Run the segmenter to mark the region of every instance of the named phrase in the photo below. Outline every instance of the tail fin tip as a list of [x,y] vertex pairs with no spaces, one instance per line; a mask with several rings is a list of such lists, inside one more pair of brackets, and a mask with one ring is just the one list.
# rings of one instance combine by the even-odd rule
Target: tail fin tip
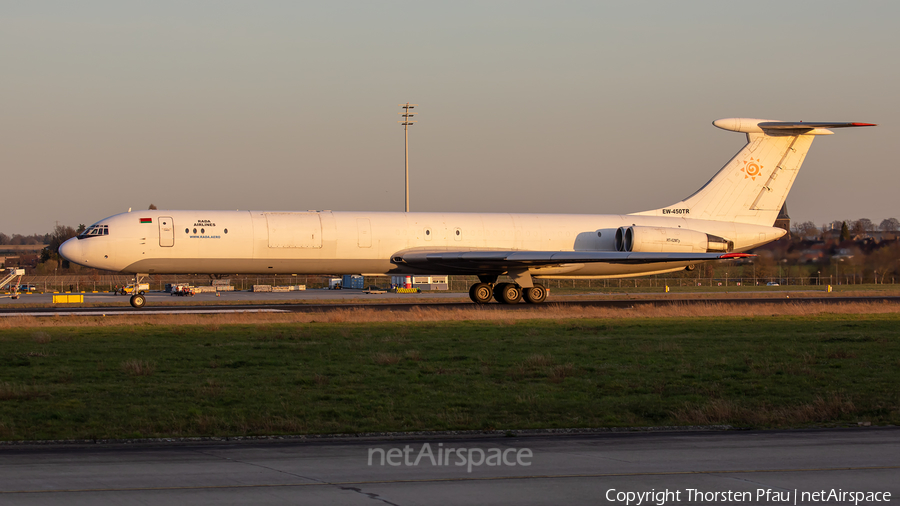
[[828,129],[835,128],[845,128],[854,127],[877,126],[877,124],[857,122],[786,122],[782,121],[747,118],[724,118],[713,122],[714,126],[726,130],[747,133],[763,133],[788,134],[827,135],[833,133]]

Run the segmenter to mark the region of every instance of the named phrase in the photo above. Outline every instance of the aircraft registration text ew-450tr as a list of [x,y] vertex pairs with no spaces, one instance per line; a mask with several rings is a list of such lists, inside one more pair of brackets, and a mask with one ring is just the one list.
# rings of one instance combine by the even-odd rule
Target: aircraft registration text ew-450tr
[[[121,213],[99,221],[60,247],[59,253],[70,262],[99,269],[135,273],[136,282],[150,274],[297,274],[352,273],[367,275],[419,274],[474,274],[481,280],[470,289],[470,296],[477,304],[491,301],[541,303],[548,292],[537,280],[551,278],[601,278],[648,275],[690,269],[700,261],[746,257],[746,251],[782,237],[787,232],[773,225],[815,136],[834,133],[829,129],[875,125],[864,123],[811,123],[732,118],[714,121],[715,127],[747,134],[747,144],[697,192],[680,202],[659,209],[624,215],[581,215],[478,213],[215,211],[161,210]],[[143,307],[146,297],[138,293],[131,297],[132,306]],[[508,275],[514,282],[497,284],[499,275]]]

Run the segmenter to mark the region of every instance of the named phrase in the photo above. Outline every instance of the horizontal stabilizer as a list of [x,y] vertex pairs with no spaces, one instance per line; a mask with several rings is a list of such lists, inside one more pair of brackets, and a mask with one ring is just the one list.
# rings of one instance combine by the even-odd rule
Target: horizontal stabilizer
[[827,129],[834,128],[842,128],[872,126],[878,126],[870,123],[850,122],[789,122],[747,118],[727,118],[714,121],[713,124],[717,127],[725,130],[748,133],[764,133],[769,132],[775,134],[794,134],[828,135],[832,133]]
[[838,122],[834,123],[824,122],[804,122],[765,122],[759,123],[759,127],[766,129],[785,129],[808,128],[839,128],[852,127],[873,126],[877,126],[876,124],[855,122]]

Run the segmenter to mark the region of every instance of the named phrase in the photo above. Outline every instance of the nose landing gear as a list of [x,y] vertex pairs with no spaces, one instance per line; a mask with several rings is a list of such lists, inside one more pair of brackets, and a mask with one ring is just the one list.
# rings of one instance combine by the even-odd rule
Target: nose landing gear
[[[143,308],[146,304],[145,292],[141,287],[141,282],[144,278],[150,276],[145,273],[136,273],[135,275],[132,293],[130,300],[131,306],[138,309]],[[147,289],[149,290],[149,285],[147,285]],[[126,291],[123,287],[123,293]]]
[[130,300],[130,304],[135,308],[142,308],[145,306],[146,302],[145,296],[141,293],[138,293],[131,296]]

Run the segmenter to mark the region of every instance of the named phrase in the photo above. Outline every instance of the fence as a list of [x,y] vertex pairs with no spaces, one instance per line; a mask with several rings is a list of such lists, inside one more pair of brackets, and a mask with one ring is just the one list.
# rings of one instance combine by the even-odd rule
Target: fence
[[[655,277],[622,278],[600,279],[540,279],[535,281],[549,288],[596,291],[611,290],[662,288],[667,287],[701,287],[729,288],[765,287],[772,283],[781,286],[815,286],[864,284],[864,280],[859,277],[848,276],[836,281],[833,277],[824,276],[820,277],[785,277],[755,278],[693,278],[681,277],[677,278]],[[464,291],[478,280],[473,278],[472,280],[462,279],[451,279],[450,284],[451,290]],[[891,277],[883,280],[869,278],[867,282],[878,284],[894,284],[895,279]]]
[[[127,275],[83,275],[37,276],[23,276],[21,284],[34,285],[36,291],[51,292],[89,292],[96,291],[100,292],[111,291],[134,282],[133,276]],[[305,285],[310,288],[320,288],[328,286],[328,280],[333,276],[319,275],[299,276],[284,275],[248,276],[231,276],[222,278],[231,280],[231,284],[237,290],[249,290],[254,285],[269,284],[274,286]],[[196,286],[208,286],[212,284],[212,279],[205,275],[151,275],[142,279],[142,283],[148,283],[151,290],[164,290],[166,284],[187,283]]]
[[[594,291],[685,287],[728,288],[765,287],[769,282],[784,286],[809,286],[869,284],[873,282],[873,277],[865,279],[860,276],[842,276],[838,280],[834,276],[808,277],[742,277],[738,278],[712,277],[665,277],[652,276],[648,277],[601,279],[545,279],[536,281],[549,288]],[[133,282],[133,277],[126,275],[78,275],[52,276],[23,276],[21,283],[35,286],[35,291],[51,292],[112,291]],[[227,276],[235,290],[249,290],[254,285],[270,284],[274,286],[305,285],[309,289],[326,288],[331,275],[280,275],[256,276]],[[166,283],[188,283],[197,286],[208,286],[213,283],[209,276],[195,275],[152,275],[142,281],[150,284],[150,290],[164,290]],[[474,276],[450,276],[449,287],[451,291],[465,292],[479,279]],[[390,288],[390,276],[370,276],[365,278],[365,287]],[[895,284],[894,277],[874,280],[878,284]],[[510,281],[505,276],[499,281]]]

